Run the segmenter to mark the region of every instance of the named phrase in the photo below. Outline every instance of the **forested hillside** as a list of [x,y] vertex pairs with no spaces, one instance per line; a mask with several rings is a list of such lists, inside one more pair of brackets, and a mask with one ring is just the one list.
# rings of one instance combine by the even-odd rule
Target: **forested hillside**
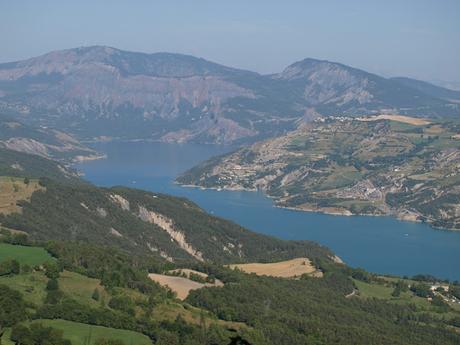
[[0,176],[26,177],[31,178],[38,178],[46,176],[54,180],[63,182],[67,184],[84,184],[85,182],[79,178],[77,172],[65,166],[64,164],[32,154],[24,153],[0,147]]
[[[396,278],[379,276],[345,265],[328,249],[308,241],[284,241],[254,233],[228,221],[210,215],[186,199],[122,187],[100,188],[67,175],[57,164],[42,158],[5,150],[1,172],[10,174],[0,179],[0,198],[8,198],[8,204],[1,203],[0,216],[0,333],[2,344],[103,345],[157,344],[162,345],[231,345],[346,344],[407,345],[458,344],[460,340],[460,286],[454,283],[441,282],[432,277]],[[300,257],[309,259],[319,275],[303,274],[290,277],[260,276],[229,268],[228,263],[273,262]],[[150,279],[148,274],[171,275],[182,268],[200,273],[188,278],[200,281],[203,275],[221,285],[192,290],[185,300],[178,299],[173,290]],[[19,164],[23,169],[11,169],[11,164]],[[440,287],[431,291],[433,283]]]
[[328,260],[333,254],[329,250],[309,241],[288,242],[251,232],[230,221],[211,216],[190,201],[174,197],[121,187],[109,188],[100,188],[90,185],[72,185],[64,184],[48,179],[41,179],[40,183],[43,189],[33,194],[28,202],[19,202],[22,212],[5,215],[0,215],[0,223],[7,227],[28,233],[35,240],[74,240],[92,243],[113,245],[132,252],[147,254],[171,261],[195,260],[222,263],[257,261],[273,261],[304,256],[320,260]]

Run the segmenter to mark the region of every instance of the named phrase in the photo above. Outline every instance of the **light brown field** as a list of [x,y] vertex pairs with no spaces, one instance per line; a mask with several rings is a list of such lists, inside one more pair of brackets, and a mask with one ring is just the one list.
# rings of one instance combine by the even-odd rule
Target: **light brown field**
[[276,277],[291,278],[300,276],[304,274],[308,274],[315,277],[322,277],[322,272],[318,271],[312,264],[308,258],[296,258],[294,259],[280,262],[272,263],[260,263],[236,264],[227,266],[233,269],[237,268],[247,273],[254,273],[257,275],[263,275]]
[[161,285],[169,287],[172,291],[176,292],[178,299],[184,300],[188,295],[191,290],[199,289],[204,287],[223,286],[223,282],[216,280],[214,284],[208,283],[199,283],[191,280],[187,278],[152,273],[148,274],[149,278],[157,282]]
[[44,188],[40,186],[37,180],[30,180],[28,184],[24,184],[24,179],[20,178],[6,177],[0,177],[0,214],[9,214],[17,212],[21,212],[21,208],[17,206],[17,202],[21,200],[25,200],[30,201],[30,198],[33,193],[38,190],[43,190]]
[[359,118],[360,121],[369,121],[386,120],[390,120],[409,124],[418,126],[421,125],[427,125],[431,123],[431,122],[425,119],[419,118],[417,118],[401,115],[380,114],[382,115],[370,116],[372,117]]

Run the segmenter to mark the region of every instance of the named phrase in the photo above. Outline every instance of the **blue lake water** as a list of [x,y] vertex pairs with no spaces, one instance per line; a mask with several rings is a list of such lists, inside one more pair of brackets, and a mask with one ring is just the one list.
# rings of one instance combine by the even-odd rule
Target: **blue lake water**
[[107,154],[107,159],[78,164],[76,168],[84,173],[86,179],[100,186],[122,185],[186,197],[192,200],[210,213],[232,220],[252,230],[285,239],[304,239],[313,240],[329,247],[349,265],[363,268],[373,272],[400,275],[411,275],[423,273],[453,280],[460,280],[460,232],[453,232],[434,229],[425,224],[399,221],[390,217],[344,216],[334,216],[315,213],[288,210],[274,207],[272,200],[260,193],[252,192],[203,190],[198,188],[181,187],[173,183],[175,177],[188,168],[212,156],[226,152],[229,148],[203,145],[189,145],[135,142],[131,143],[112,142],[97,144],[96,149]]

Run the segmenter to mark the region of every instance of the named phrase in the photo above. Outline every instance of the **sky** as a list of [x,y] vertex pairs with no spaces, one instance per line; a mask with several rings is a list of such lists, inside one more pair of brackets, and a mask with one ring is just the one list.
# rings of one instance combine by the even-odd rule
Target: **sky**
[[121,49],[151,53],[162,51],[190,54],[230,66],[266,73],[278,72],[293,62],[309,57],[336,61],[385,76],[407,76],[424,80],[460,82],[460,0],[300,0],[226,0],[176,0],[158,1],[124,0],[96,1],[0,0],[0,62],[14,61],[40,55],[49,51],[91,45],[106,45]]

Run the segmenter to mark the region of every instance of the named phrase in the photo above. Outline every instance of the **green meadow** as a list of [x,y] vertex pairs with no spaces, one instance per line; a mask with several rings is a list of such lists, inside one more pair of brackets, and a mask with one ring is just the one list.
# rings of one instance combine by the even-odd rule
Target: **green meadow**
[[13,245],[4,243],[0,243],[0,262],[11,259],[15,259],[22,265],[26,264],[32,266],[40,265],[54,260],[51,256],[45,249],[37,247],[22,246],[18,245]]
[[132,331],[111,328],[80,323],[58,319],[54,320],[38,320],[32,322],[39,322],[46,326],[55,328],[63,331],[63,336],[72,342],[72,345],[92,345],[100,338],[119,340],[123,341],[127,345],[151,345],[152,341],[146,336],[140,333]]

